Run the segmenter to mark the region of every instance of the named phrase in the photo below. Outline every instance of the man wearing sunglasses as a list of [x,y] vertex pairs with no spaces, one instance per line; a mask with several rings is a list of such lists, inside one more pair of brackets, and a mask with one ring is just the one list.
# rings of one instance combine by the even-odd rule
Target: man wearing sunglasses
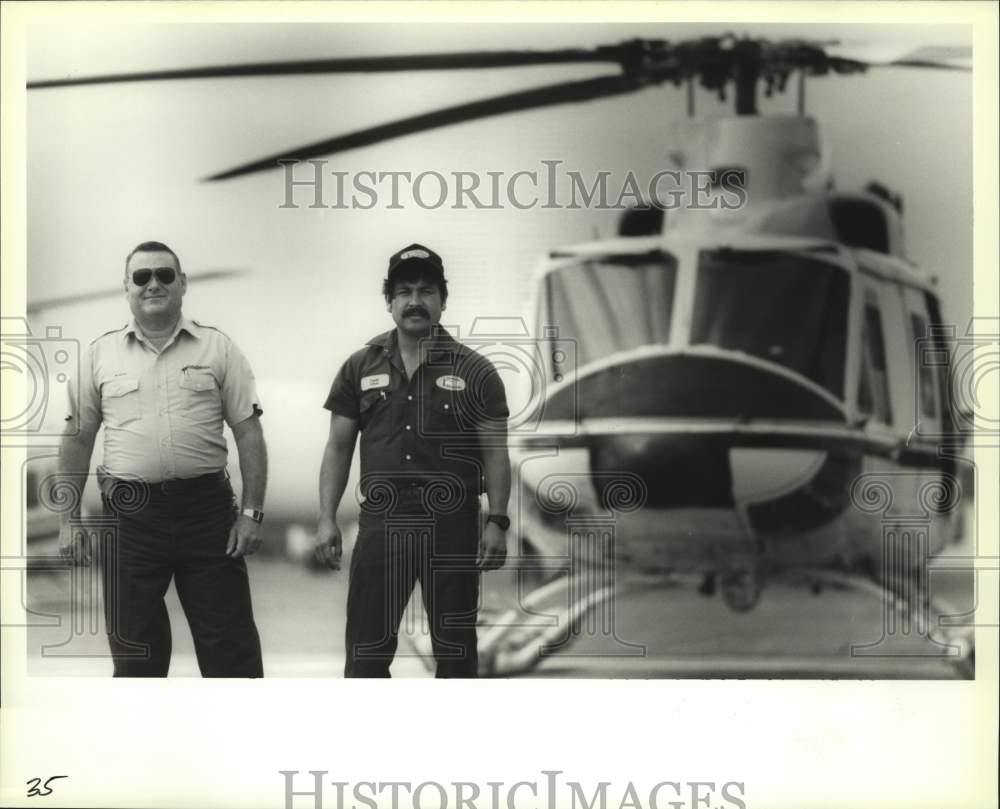
[[[101,548],[106,622],[115,676],[167,676],[171,654],[171,633],[164,597],[172,578],[192,632],[200,671],[206,677],[262,677],[260,639],[253,618],[245,557],[259,548],[266,477],[266,453],[253,374],[244,356],[226,335],[181,314],[187,281],[174,251],[160,242],[143,242],[127,256],[123,289],[133,316],[130,324],[96,338],[84,355],[61,451],[62,480],[79,492],[85,482],[98,428],[104,427],[103,464],[96,469],[106,518],[114,522],[113,536]],[[64,514],[60,542],[61,554],[79,564],[90,563],[91,549],[75,521],[79,508]],[[242,505],[238,507],[226,472],[227,452],[223,421],[231,427],[237,447],[243,484]]]

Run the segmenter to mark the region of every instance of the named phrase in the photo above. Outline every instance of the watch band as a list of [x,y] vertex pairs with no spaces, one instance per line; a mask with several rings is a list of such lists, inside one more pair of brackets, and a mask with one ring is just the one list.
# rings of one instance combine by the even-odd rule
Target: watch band
[[495,523],[503,531],[507,531],[510,526],[510,520],[507,515],[499,514],[490,514],[487,518],[487,523]]
[[251,508],[247,507],[242,509],[241,514],[249,518],[256,523],[262,523],[264,516],[264,512]]

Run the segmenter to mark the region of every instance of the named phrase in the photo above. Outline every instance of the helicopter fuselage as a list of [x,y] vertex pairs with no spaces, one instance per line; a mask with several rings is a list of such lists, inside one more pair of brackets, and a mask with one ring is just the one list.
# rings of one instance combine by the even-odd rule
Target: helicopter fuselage
[[[947,349],[934,287],[902,259],[828,239],[718,231],[613,240],[556,251],[541,264],[531,313],[546,378],[523,429],[514,428],[522,536],[534,560],[569,569],[580,533],[598,528],[613,546],[596,554],[630,570],[730,575],[741,570],[762,577],[771,571],[832,566],[883,572],[886,540],[906,521],[923,524],[921,553],[934,555],[952,535],[957,496],[954,459],[939,451],[953,424],[947,386]],[[740,610],[754,603],[736,594],[731,605]]]

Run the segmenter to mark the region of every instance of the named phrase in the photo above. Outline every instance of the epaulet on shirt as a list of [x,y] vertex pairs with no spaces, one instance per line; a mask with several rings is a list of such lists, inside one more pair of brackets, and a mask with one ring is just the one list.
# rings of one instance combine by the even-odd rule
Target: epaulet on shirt
[[228,334],[214,326],[207,325],[191,318],[191,323],[200,328],[209,329],[217,332],[221,335],[228,340],[232,340],[231,339]]
[[118,334],[122,332],[128,328],[128,322],[121,327],[107,331],[95,338],[90,342],[90,346],[94,344],[105,337],[114,334]]

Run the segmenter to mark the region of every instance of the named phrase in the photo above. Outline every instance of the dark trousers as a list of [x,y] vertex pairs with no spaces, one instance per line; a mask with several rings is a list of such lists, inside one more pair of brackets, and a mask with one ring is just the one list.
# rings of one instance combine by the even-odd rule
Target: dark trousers
[[351,560],[347,612],[345,677],[390,677],[389,668],[396,651],[400,621],[416,582],[420,582],[424,606],[429,620],[437,677],[478,677],[476,623],[479,595],[479,573],[475,566],[479,539],[479,510],[467,509],[452,514],[435,516],[405,515],[386,517],[362,512],[358,537]]
[[113,506],[114,498],[104,498],[106,518],[114,521],[115,531],[104,550],[102,564],[106,624],[116,677],[164,677],[168,673],[172,645],[170,624],[164,598],[172,577],[191,630],[200,671],[204,677],[262,677],[263,673],[260,641],[253,617],[246,564],[243,558],[233,559],[225,554],[229,531],[236,518],[235,500],[228,479],[180,492],[166,493],[152,485],[147,502],[140,508]]

